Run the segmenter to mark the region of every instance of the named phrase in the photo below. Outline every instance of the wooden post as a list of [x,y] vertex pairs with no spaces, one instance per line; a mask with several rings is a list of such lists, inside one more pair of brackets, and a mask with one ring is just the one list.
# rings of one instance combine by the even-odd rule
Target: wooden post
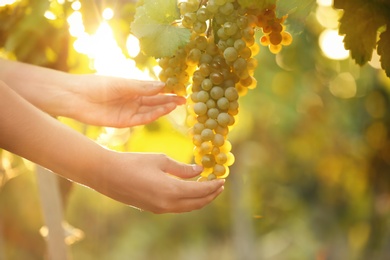
[[57,178],[54,173],[38,165],[36,169],[38,186],[43,216],[48,232],[46,239],[48,254],[50,260],[69,260],[70,258],[68,250],[68,247],[65,242],[65,231],[63,227],[63,202],[62,204]]

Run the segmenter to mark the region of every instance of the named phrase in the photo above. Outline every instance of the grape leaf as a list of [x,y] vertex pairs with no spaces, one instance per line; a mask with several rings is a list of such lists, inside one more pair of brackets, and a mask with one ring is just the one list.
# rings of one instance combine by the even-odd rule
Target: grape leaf
[[378,14],[382,13],[378,10],[380,6],[373,2],[364,0],[334,0],[334,7],[337,8],[344,9],[344,13],[340,21],[339,34],[345,35],[344,42],[345,48],[351,51],[351,56],[359,65],[363,65],[371,59],[372,53],[376,46],[377,34],[377,30],[386,22],[383,16]]
[[277,13],[279,17],[288,14],[288,18],[286,24],[288,27],[288,31],[293,34],[297,34],[302,32],[306,26],[306,22],[308,18],[310,13],[314,10],[317,5],[315,0],[278,0],[277,5]]
[[140,41],[142,51],[147,55],[158,58],[166,56],[172,56],[178,48],[188,43],[190,38],[190,32],[187,28],[182,28],[172,25],[173,22],[180,17],[180,13],[177,7],[177,0],[144,0],[142,5],[137,7],[135,16],[131,26],[131,31]]
[[388,29],[380,34],[380,39],[378,42],[377,51],[380,56],[381,66],[385,71],[387,76],[390,77],[390,28],[388,27],[386,28]]
[[190,35],[189,31],[181,28],[177,28],[170,26],[166,26],[164,27],[160,26],[160,33],[157,33],[150,37],[144,37],[140,39],[140,43],[141,47],[147,55],[153,56],[157,58],[164,57],[168,57],[173,56],[175,52],[179,47],[183,46],[189,42]]

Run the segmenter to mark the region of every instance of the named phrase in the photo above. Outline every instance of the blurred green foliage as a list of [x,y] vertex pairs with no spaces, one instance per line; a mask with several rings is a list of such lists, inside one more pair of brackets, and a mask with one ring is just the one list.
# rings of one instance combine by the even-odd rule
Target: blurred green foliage
[[[303,29],[294,34],[294,43],[275,57],[262,47],[257,57],[259,65],[255,75],[259,86],[240,99],[241,108],[236,127],[230,134],[236,161],[226,182],[225,191],[213,203],[201,210],[184,214],[155,215],[133,209],[111,200],[87,188],[75,185],[67,195],[66,221],[85,232],[85,238],[71,246],[73,259],[388,259],[390,255],[390,119],[389,99],[390,83],[384,72],[367,65],[360,67],[351,59],[338,61],[325,58],[318,44],[319,33],[324,29],[315,18],[316,5],[307,17],[293,20]],[[73,47],[74,39],[69,36],[66,18],[71,12],[71,2],[21,0],[14,4],[0,7],[0,42],[1,56],[75,73],[91,73],[89,58],[76,52]],[[32,164],[5,151],[1,151],[0,176],[0,258],[11,259],[42,259],[45,254],[45,242],[38,232],[43,223]],[[70,119],[60,118],[62,122],[93,139],[106,142],[113,150],[163,152],[179,160],[191,162],[191,143],[184,129],[172,115],[146,126],[122,130],[108,129],[84,125]],[[115,16],[109,22],[114,29],[116,39],[123,50],[135,8],[133,3],[123,1],[81,1],[86,31],[93,32],[101,21],[100,12],[106,5],[115,9]],[[52,21],[43,17],[46,10],[51,10],[58,17]],[[356,91],[352,98],[339,98],[350,88]],[[149,60],[137,57],[145,63]]]

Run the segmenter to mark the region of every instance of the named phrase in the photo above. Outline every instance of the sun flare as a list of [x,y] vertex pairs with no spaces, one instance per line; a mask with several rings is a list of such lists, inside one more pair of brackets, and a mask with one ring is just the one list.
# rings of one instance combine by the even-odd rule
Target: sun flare
[[[89,34],[85,32],[82,15],[80,11],[75,11],[68,17],[69,31],[72,36],[76,38],[73,48],[79,53],[85,54],[91,59],[92,69],[96,70],[97,74],[123,77],[150,80],[151,78],[148,71],[142,71],[137,68],[134,60],[126,57],[122,50],[119,46],[115,39],[113,30],[107,21],[112,18],[114,14],[112,9],[104,9],[102,16],[104,18],[94,34]],[[133,36],[129,34],[126,44],[127,51],[130,57],[134,57],[138,55],[140,49],[138,40]]]

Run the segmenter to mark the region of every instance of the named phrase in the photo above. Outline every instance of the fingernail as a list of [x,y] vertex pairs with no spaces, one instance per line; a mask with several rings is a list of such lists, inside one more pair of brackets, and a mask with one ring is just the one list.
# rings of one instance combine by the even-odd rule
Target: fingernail
[[223,186],[223,184],[224,184],[226,180],[224,179],[219,179],[219,180]]
[[156,88],[161,88],[165,86],[165,83],[157,81],[155,82],[154,83],[153,81],[152,86]]
[[199,165],[195,164],[193,164],[192,167],[195,172],[202,172],[203,171],[203,167]]

